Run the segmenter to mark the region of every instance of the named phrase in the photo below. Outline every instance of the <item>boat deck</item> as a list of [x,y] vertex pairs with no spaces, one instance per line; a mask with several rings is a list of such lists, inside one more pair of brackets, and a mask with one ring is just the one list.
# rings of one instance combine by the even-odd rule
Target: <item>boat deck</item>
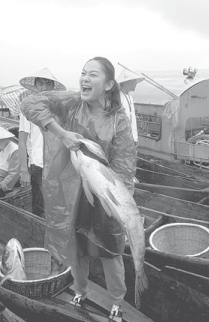
[[[27,299],[26,308],[29,304],[34,304],[37,309],[37,314],[39,314],[42,309],[50,311],[52,310],[54,317],[51,321],[56,321],[56,313],[58,319],[60,314],[65,315],[69,313],[69,319],[72,314],[76,316],[76,318],[80,317],[80,321],[107,322],[108,315],[111,307],[112,302],[109,300],[107,290],[92,282],[89,280],[89,287],[88,300],[83,309],[73,308],[70,302],[74,295],[73,285],[66,289],[58,295],[50,299],[39,299],[38,301]],[[152,320],[147,317],[128,303],[124,301],[123,310],[123,322],[152,322]],[[8,315],[8,311],[13,317],[14,321],[23,321],[33,322],[35,321],[31,316],[27,314],[27,309],[22,306],[20,312],[18,306],[18,299],[12,311],[18,315],[13,315],[9,310],[5,311]],[[4,245],[0,243],[0,261],[2,256],[4,248]],[[9,291],[10,295],[15,299],[15,293]],[[20,316],[20,320],[17,317]],[[26,313],[21,313],[25,311]]]

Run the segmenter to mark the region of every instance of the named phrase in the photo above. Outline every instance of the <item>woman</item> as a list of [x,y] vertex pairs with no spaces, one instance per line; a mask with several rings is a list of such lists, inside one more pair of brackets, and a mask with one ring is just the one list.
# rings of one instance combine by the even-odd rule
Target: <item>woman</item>
[[87,62],[82,71],[80,79],[80,93],[63,92],[57,93],[53,92],[43,93],[38,96],[27,98],[22,104],[22,112],[30,120],[38,125],[43,131],[45,149],[44,156],[43,186],[44,190],[46,225],[46,232],[45,245],[54,257],[63,263],[71,266],[76,295],[71,303],[79,306],[86,297],[88,290],[89,255],[101,257],[108,291],[113,304],[109,319],[113,318],[117,321],[122,321],[122,303],[126,290],[124,278],[124,268],[122,254],[124,250],[125,236],[117,221],[105,214],[98,200],[95,200],[96,207],[91,207],[88,203],[82,189],[82,183],[71,162],[69,149],[76,150],[80,147],[79,138],[83,137],[94,141],[100,144],[109,160],[110,166],[120,177],[133,194],[134,187],[133,180],[135,170],[134,166],[135,154],[135,148],[130,123],[124,111],[121,107],[119,88],[115,79],[115,73],[113,65],[106,59],[101,57],[96,57]]

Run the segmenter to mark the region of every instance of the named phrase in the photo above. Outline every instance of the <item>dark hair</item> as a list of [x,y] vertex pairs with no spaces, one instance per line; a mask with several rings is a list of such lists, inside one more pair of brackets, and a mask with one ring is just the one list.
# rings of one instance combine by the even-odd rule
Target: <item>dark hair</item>
[[35,87],[36,85],[37,80],[42,80],[42,79],[46,80],[50,80],[52,83],[54,88],[54,85],[55,87],[54,80],[46,78],[40,77],[35,77],[34,82]]
[[[120,91],[117,81],[115,79],[115,69],[111,62],[107,59],[103,57],[95,57],[91,59],[86,63],[88,63],[90,61],[95,60],[99,62],[104,70],[107,81],[111,81],[112,80],[114,81],[114,85],[113,86],[110,90],[106,91],[106,99],[105,110],[109,113],[114,113],[121,108],[121,104]],[[110,104],[106,104],[109,100]]]

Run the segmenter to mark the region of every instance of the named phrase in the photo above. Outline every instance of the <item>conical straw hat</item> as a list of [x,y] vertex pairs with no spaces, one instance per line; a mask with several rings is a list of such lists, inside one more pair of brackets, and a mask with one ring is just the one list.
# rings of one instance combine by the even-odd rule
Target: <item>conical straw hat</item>
[[123,69],[123,70],[117,79],[117,83],[121,83],[132,80],[136,80],[137,82],[138,83],[144,80],[144,78],[139,76],[136,74],[126,69]]
[[0,126],[0,139],[2,139],[11,138],[15,136],[15,135],[10,132],[4,128]]
[[20,81],[20,84],[24,87],[34,92],[36,91],[36,88],[34,84],[35,78],[44,78],[49,79],[54,81],[54,90],[58,91],[62,91],[66,90],[66,87],[56,79],[52,73],[47,69],[49,68],[45,68],[37,72],[30,76],[22,78]]

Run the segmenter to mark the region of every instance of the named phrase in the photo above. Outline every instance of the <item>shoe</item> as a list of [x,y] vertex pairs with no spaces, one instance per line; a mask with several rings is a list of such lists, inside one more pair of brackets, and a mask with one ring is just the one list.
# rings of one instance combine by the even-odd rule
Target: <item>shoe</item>
[[123,320],[122,316],[123,314],[122,309],[122,305],[118,305],[120,306],[113,304],[109,317],[108,322],[116,321],[117,322],[122,322]]
[[84,303],[87,297],[80,294],[75,294],[74,298],[70,301],[70,305],[71,304],[77,307],[82,307],[82,306]]

